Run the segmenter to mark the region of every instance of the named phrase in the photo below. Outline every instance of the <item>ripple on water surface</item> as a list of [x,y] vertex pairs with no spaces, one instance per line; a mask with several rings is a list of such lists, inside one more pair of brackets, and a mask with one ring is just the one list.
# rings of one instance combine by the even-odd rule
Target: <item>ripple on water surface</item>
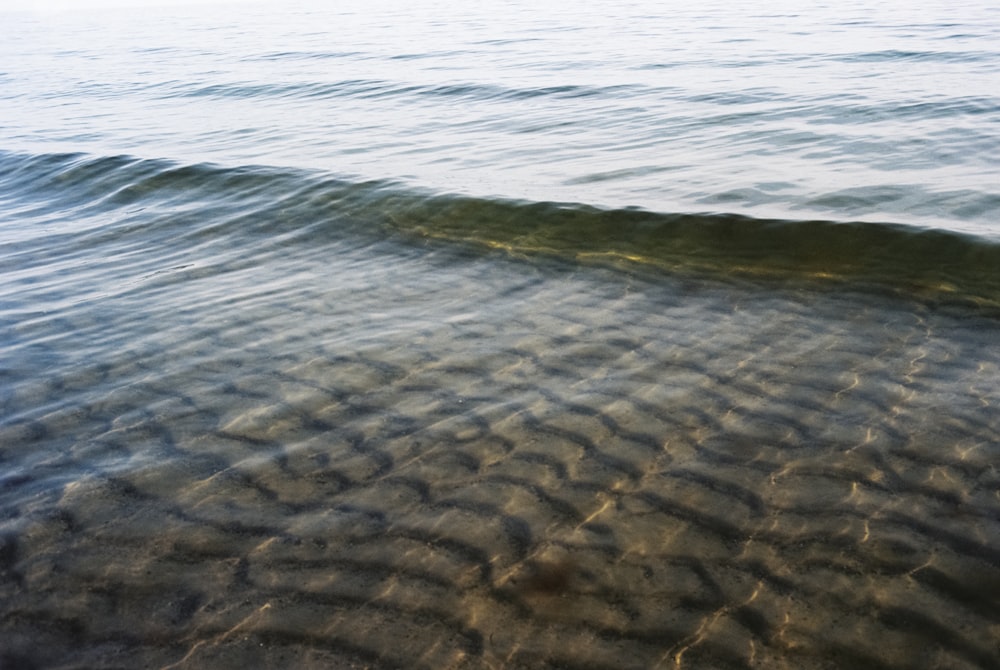
[[1000,587],[996,533],[996,421],[988,410],[998,399],[993,317],[965,307],[902,300],[875,293],[818,290],[809,283],[641,277],[598,268],[462,254],[435,246],[379,251],[378,272],[361,273],[368,249],[339,255],[299,248],[283,262],[169,283],[137,314],[111,310],[110,330],[135,318],[156,324],[102,350],[85,318],[71,315],[35,327],[67,332],[76,319],[91,348],[75,356],[41,337],[31,347],[61,351],[62,361],[42,377],[15,377],[5,396],[4,456],[15,468],[4,478],[3,625],[7,657],[56,667],[70,663],[234,667],[245,664],[457,667],[561,665],[587,667],[825,667],[832,664],[904,668],[929,661],[950,667],[985,667],[999,659],[988,635]]

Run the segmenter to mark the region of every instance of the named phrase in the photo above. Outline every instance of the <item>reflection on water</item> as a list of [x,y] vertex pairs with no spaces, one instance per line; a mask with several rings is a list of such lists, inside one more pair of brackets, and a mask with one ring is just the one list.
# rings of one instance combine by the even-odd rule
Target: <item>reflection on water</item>
[[502,4],[370,0],[365,2],[225,3],[174,8],[9,16],[0,24],[0,58],[6,63],[0,101],[4,106],[6,149],[31,153],[84,151],[99,156],[126,154],[181,162],[314,168],[366,179],[398,179],[439,192],[691,212],[741,212],[760,217],[892,221],[997,234],[998,77],[1000,24],[994,3],[986,0],[910,5],[852,0],[803,6],[799,2],[737,3],[710,0],[689,6],[635,1],[539,4],[515,0]]
[[24,321],[27,367],[6,369],[2,544],[3,658],[13,664],[115,666],[456,667],[988,667],[1000,660],[992,632],[1000,589],[995,405],[1000,397],[992,319],[970,310],[785,284],[633,277],[602,270],[386,247],[393,263],[366,264],[367,251],[301,250],[264,268],[236,267],[211,278],[162,279],[154,301],[122,295],[86,312]]

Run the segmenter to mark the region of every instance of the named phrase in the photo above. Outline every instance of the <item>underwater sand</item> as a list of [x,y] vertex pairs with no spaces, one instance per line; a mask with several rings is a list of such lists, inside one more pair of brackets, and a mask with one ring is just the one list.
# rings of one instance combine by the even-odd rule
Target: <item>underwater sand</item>
[[[1,482],[21,496],[8,505],[0,553],[0,622],[4,667],[591,668],[975,668],[1000,664],[1000,474],[997,470],[1000,386],[995,314],[967,306],[798,282],[643,277],[606,269],[428,249],[367,269],[362,251],[299,257],[269,270],[288,281],[254,284],[261,271],[248,264],[201,282],[193,269],[159,288],[156,308],[175,312],[119,347],[117,355],[66,362],[5,395],[9,421],[0,440],[23,464]],[[125,296],[106,319],[25,322],[25,338],[65,348],[64,338],[142,329]],[[105,466],[56,486],[53,478],[93,461]],[[338,284],[296,280],[320,276],[334,263]]]

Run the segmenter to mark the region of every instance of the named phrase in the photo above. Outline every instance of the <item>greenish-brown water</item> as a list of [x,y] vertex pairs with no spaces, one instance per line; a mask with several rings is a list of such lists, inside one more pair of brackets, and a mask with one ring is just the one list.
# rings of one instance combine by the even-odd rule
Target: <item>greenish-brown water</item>
[[0,668],[790,668],[992,668],[1000,666],[1000,444],[998,166],[1000,13],[986,0],[893,3],[614,3],[274,2],[90,10],[82,0],[67,11],[0,12]]
[[[102,361],[86,359],[15,386],[4,405],[18,419],[3,426],[6,492],[2,629],[7,662],[47,667],[714,667],[987,667],[1000,657],[995,630],[1000,589],[996,402],[1000,401],[994,315],[981,309],[873,293],[824,290],[812,280],[685,279],[432,246],[383,248],[377,273],[366,267],[367,249],[337,255],[300,250],[289,261],[213,274],[210,285],[193,276],[165,283],[156,304],[177,312]],[[86,341],[138,317],[122,311],[119,322],[67,316],[61,328]],[[353,279],[340,286],[314,281],[325,274]]]

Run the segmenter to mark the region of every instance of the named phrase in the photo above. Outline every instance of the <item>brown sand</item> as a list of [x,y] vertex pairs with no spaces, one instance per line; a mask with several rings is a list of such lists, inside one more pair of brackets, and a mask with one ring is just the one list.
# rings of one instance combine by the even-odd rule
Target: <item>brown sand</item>
[[971,310],[889,296],[784,285],[630,279],[608,273],[469,261],[451,284],[429,287],[391,277],[370,289],[214,303],[194,321],[149,337],[146,354],[20,387],[9,400],[21,412],[82,389],[102,389],[3,429],[0,439],[34,458],[39,472],[50,462],[117,463],[10,508],[0,549],[0,667],[343,668],[974,668],[1000,665],[1000,374],[996,318]]

